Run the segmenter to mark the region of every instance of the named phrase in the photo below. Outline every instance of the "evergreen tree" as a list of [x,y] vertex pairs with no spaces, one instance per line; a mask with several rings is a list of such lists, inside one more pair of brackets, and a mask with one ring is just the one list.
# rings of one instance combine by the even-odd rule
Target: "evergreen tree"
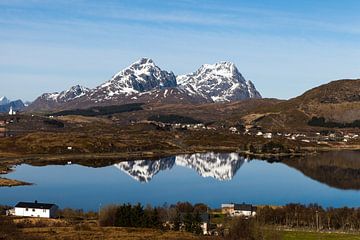
[[196,210],[194,217],[193,215],[192,231],[193,233],[197,234],[201,234],[202,232],[201,224],[202,220],[199,212],[197,211]]
[[191,212],[187,212],[184,216],[183,222],[185,227],[185,231],[189,232],[193,232],[193,216]]

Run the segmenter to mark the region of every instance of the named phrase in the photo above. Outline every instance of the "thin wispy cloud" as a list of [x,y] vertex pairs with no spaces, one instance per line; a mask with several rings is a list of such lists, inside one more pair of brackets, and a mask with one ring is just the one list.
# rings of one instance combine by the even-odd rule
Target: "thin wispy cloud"
[[[75,25],[82,26],[86,24],[90,26],[108,24],[116,25],[117,24],[122,25],[126,24],[131,25],[136,24],[151,25],[150,28],[160,28],[164,26],[171,28],[185,27],[189,28],[194,27],[207,27],[200,31],[214,31],[221,26],[224,31],[231,31],[252,30],[265,31],[269,34],[271,29],[278,31],[282,29],[287,30],[293,28],[297,30],[329,32],[351,34],[360,34],[360,23],[353,22],[351,26],[347,23],[338,23],[302,17],[298,14],[275,10],[268,10],[260,8],[238,7],[227,7],[222,4],[212,5],[196,4],[196,9],[192,6],[191,1],[185,1],[186,5],[191,5],[192,7],[182,9],[172,9],[170,4],[170,9],[160,10],[155,8],[149,9],[139,7],[134,9],[130,9],[126,6],[118,5],[113,2],[110,4],[88,4],[84,7],[78,3],[74,3],[73,9],[68,14],[65,22],[63,18],[48,16],[43,10],[51,9],[52,11],[56,11],[56,4],[51,4],[46,1],[34,1],[35,3],[40,2],[42,7],[33,9],[30,15],[28,7],[22,7],[18,4],[4,12],[0,17],[2,23],[25,25],[29,23],[44,25],[44,23],[50,25],[57,24],[62,26],[67,25],[71,26]],[[69,3],[58,6],[61,8],[71,5]],[[9,2],[7,6],[12,6]]]

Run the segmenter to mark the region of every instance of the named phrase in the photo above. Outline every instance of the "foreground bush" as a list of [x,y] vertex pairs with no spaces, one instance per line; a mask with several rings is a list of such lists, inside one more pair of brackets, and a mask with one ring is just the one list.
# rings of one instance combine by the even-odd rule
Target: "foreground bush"
[[227,240],[279,240],[283,238],[279,232],[275,232],[268,230],[263,226],[259,225],[259,224],[255,219],[251,218],[238,217],[240,218],[235,218],[232,222],[228,233],[225,238]]

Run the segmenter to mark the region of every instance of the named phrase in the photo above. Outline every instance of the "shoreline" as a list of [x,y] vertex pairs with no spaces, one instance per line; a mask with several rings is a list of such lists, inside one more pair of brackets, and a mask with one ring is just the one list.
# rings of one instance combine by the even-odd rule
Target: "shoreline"
[[0,187],[11,187],[24,186],[33,185],[33,183],[30,183],[18,180],[5,178],[1,177],[0,178]]

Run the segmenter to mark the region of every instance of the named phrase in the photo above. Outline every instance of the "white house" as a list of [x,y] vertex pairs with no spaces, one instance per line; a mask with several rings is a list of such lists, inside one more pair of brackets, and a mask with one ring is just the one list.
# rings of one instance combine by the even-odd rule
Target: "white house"
[[48,218],[52,218],[56,217],[57,209],[58,211],[58,206],[54,204],[44,203],[40,203],[36,201],[34,202],[19,202],[15,207],[13,213],[16,216],[33,217]]
[[13,110],[12,106],[10,106],[9,115],[16,115],[16,111]]
[[258,207],[253,206],[250,204],[244,204],[246,203],[238,204],[231,203],[229,204],[223,204],[221,205],[222,213],[227,214],[228,214],[231,216],[243,216],[248,217],[255,216],[257,208]]

